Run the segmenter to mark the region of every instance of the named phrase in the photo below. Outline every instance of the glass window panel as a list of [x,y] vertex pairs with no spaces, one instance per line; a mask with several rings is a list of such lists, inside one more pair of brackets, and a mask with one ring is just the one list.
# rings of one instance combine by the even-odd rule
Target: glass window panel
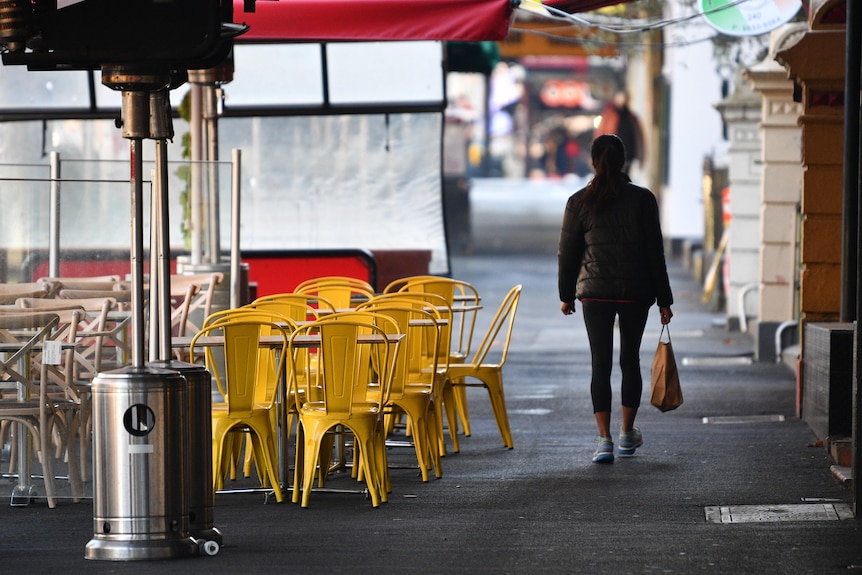
[[379,103],[442,102],[444,98],[442,42],[381,42],[377,43],[336,43],[327,45],[328,70],[330,101],[334,104],[367,103]]
[[234,47],[234,61],[235,69],[233,81],[225,85],[228,106],[259,105],[297,105],[322,104],[323,100],[321,49],[319,44],[263,44],[259,45],[238,45]]
[[101,76],[98,75],[95,83],[96,85],[95,96],[97,107],[101,109],[120,109],[122,105],[122,95],[121,91],[114,90],[105,86],[101,82]]
[[7,89],[0,89],[0,108],[48,109],[65,108],[89,108],[89,89],[86,71],[30,71],[24,66],[0,66],[0,85]]
[[223,148],[243,149],[241,236],[243,249],[255,250],[280,249],[348,249],[389,250],[406,249],[431,250],[430,273],[448,273],[448,260],[441,199],[440,138],[442,113],[378,115],[352,115],[303,117],[229,118],[220,122],[220,141]]

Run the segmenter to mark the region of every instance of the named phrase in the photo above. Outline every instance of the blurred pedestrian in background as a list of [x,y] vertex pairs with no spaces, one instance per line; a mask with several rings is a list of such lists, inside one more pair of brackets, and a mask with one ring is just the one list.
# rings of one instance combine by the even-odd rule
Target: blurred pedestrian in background
[[639,119],[628,107],[629,97],[625,91],[618,91],[611,102],[606,105],[602,114],[602,119],[594,134],[595,137],[607,134],[616,134],[622,141],[626,151],[626,160],[622,170],[624,173],[628,173],[633,163],[637,162],[642,165],[645,158],[644,138]]

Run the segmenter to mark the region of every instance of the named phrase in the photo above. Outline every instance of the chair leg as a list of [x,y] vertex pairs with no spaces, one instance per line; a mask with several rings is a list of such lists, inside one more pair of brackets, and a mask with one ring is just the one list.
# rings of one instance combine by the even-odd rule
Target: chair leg
[[232,438],[231,441],[230,448],[227,450],[229,455],[229,468],[227,472],[231,481],[235,481],[237,478],[237,470],[240,464],[241,454],[245,445],[245,436],[242,440],[236,441]]
[[435,436],[437,440],[437,451],[439,457],[445,457],[446,453],[446,448],[443,425],[443,419],[444,415],[443,411],[443,401],[441,396],[439,400],[434,400],[434,407],[435,415],[434,419],[437,427],[435,431]]
[[79,408],[77,420],[78,426],[78,450],[80,461],[81,482],[86,482],[90,480],[90,470],[89,459],[91,423],[90,410],[91,409],[89,397],[86,393],[82,393]]
[[355,434],[355,442],[361,443],[360,454],[361,463],[366,471],[366,483],[372,503],[372,507],[378,507],[381,501],[382,494],[385,490],[381,488],[383,481],[380,472],[377,468],[377,461],[378,451],[375,447],[375,433],[373,432],[366,434]]
[[73,501],[77,503],[83,498],[83,493],[81,463],[81,457],[78,451],[79,447],[78,436],[79,425],[78,421],[81,416],[79,409],[76,408],[65,413],[65,417],[61,424],[62,440],[66,448],[66,455],[68,462],[68,473]]
[[415,419],[409,419],[413,422],[412,426],[414,429],[413,438],[414,448],[420,470],[421,477],[423,482],[429,482],[430,457],[429,438],[427,426],[427,415],[424,413],[419,413]]
[[213,477],[213,492],[215,493],[223,488],[223,479],[221,471],[222,469],[221,457],[222,449],[220,445],[218,445],[219,441],[214,436],[212,443],[212,449],[213,453],[212,457]]
[[458,422],[455,403],[456,403],[454,390],[451,384],[447,382],[443,390],[443,407],[445,409],[449,432],[449,436],[453,446],[453,451],[456,453],[460,452],[460,446],[458,438]]
[[471,431],[469,419],[469,413],[467,399],[466,388],[462,386],[456,385],[461,382],[455,382],[453,391],[454,391],[455,404],[460,422],[463,429],[463,433],[467,437],[471,436]]
[[498,427],[501,434],[504,445],[510,449],[514,448],[507,412],[504,393],[502,371],[498,369],[482,369],[477,374],[477,378],[481,380],[488,393]]
[[64,442],[63,435],[60,429],[56,428],[59,426],[59,422],[55,420],[55,426],[51,433],[51,444],[54,449],[54,459],[61,459],[64,455]]
[[16,469],[18,446],[17,435],[18,433],[17,426],[13,423],[9,425],[10,455],[8,469],[7,473],[11,475],[15,473]]
[[270,455],[276,453],[276,448],[273,436],[268,433],[268,429],[262,429],[258,427],[251,432],[251,439],[254,450],[256,463],[259,468],[258,473],[261,478],[261,485],[271,487],[275,495],[277,503],[283,502],[283,492],[281,488],[280,479],[277,472],[277,462]]
[[46,495],[48,507],[54,509],[57,504],[53,463],[53,458],[50,449],[51,430],[53,427],[53,417],[49,417],[40,425],[38,430],[31,427],[34,439],[39,444],[37,448],[41,456]]
[[295,490],[302,486],[301,507],[308,507],[309,502],[317,466],[318,465],[322,439],[326,432],[318,422],[313,422],[310,429],[304,433],[303,450],[303,457],[302,480],[294,486]]
[[258,479],[260,486],[265,488],[271,486],[269,471],[265,464],[264,449],[261,438],[249,433],[246,442],[246,454],[250,452],[252,461],[254,461],[257,469]]
[[70,479],[70,484],[74,502],[80,502],[83,496],[81,456],[78,450],[77,434],[74,427],[69,434],[69,447],[67,448],[69,456],[69,467],[68,471]]
[[354,447],[352,455],[351,477],[359,482],[365,481],[365,472],[360,459],[360,446],[358,442],[354,440]]
[[374,460],[376,468],[376,478],[381,502],[388,502],[388,494],[392,491],[385,443],[386,439],[385,429],[383,426],[383,421],[379,420],[374,431],[373,440],[374,450],[369,456]]
[[431,406],[428,411],[426,420],[428,440],[427,444],[426,455],[429,459],[430,464],[432,465],[437,479],[442,477],[441,455],[437,446],[442,439],[437,421],[437,415],[435,407]]
[[283,502],[284,498],[283,492],[281,484],[281,479],[278,474],[277,446],[274,437],[271,433],[266,439],[268,446],[265,450],[264,456],[267,468],[269,471],[269,476],[277,502],[279,503]]
[[[344,431],[339,428],[327,433],[321,438],[318,453],[317,476],[317,484],[319,488],[324,488],[328,474],[332,465],[332,452],[336,441],[343,442]],[[337,462],[342,465],[347,462],[342,461]],[[356,472],[355,466],[352,473]]]
[[215,493],[224,488],[225,477],[229,476],[231,470],[236,469],[236,463],[232,457],[235,450],[234,445],[237,439],[229,427],[220,426],[216,420],[213,421],[212,452],[213,484],[213,489]]
[[292,502],[295,504],[300,502],[300,494],[302,490],[302,483],[304,460],[304,434],[302,422],[300,420],[297,425],[295,441],[295,453],[294,476],[292,496]]
[[430,456],[431,448],[428,418],[431,406],[426,395],[423,403],[418,401],[408,400],[397,405],[406,413],[407,426],[412,429],[413,444],[423,483],[430,479],[428,473],[432,463]]
[[502,393],[502,389],[500,389],[500,395],[493,394],[491,399],[500,432],[505,446],[509,449],[513,449],[514,447],[504,399]]
[[[245,449],[243,455],[243,477],[248,478],[251,476],[251,468],[254,461],[254,452],[251,446],[251,440],[249,434],[244,434],[244,439]],[[238,441],[236,448],[236,461],[239,462],[240,458],[240,449],[243,443]],[[236,477],[236,467],[232,471],[232,475]]]

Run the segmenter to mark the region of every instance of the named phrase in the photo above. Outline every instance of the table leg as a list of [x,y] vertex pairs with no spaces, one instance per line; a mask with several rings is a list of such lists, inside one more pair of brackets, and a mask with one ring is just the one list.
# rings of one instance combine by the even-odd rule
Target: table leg
[[18,473],[18,484],[13,488],[10,506],[15,507],[28,506],[35,495],[35,489],[31,482],[31,471],[32,443],[28,429],[24,424],[16,423],[17,430],[16,435],[18,455],[17,467]]
[[[32,442],[28,428],[23,423],[16,423],[17,458],[18,484],[13,488],[10,506],[28,506],[35,494],[31,476]],[[29,401],[29,390],[25,384],[18,384],[18,399],[22,401]],[[29,379],[29,356],[25,356],[19,362],[19,373],[25,374]]]
[[[287,388],[287,380],[286,369],[283,367],[279,376],[280,379],[276,394],[277,424],[277,447],[279,459],[278,464],[278,471],[282,489],[285,493],[289,488],[288,474],[289,472],[289,436],[290,430],[288,426],[288,411],[289,407],[288,402],[289,394]],[[287,358],[277,358],[276,362],[283,361]]]

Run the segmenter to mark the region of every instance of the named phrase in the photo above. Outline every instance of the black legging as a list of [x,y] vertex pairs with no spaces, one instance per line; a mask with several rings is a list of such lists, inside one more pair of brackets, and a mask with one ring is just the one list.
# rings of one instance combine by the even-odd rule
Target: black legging
[[612,404],[611,373],[613,364],[614,319],[619,316],[621,385],[622,405],[631,408],[636,408],[640,406],[643,382],[640,366],[640,348],[650,306],[640,302],[620,302],[589,300],[582,300],[581,305],[592,354],[592,368],[591,391],[594,412],[610,412]]

